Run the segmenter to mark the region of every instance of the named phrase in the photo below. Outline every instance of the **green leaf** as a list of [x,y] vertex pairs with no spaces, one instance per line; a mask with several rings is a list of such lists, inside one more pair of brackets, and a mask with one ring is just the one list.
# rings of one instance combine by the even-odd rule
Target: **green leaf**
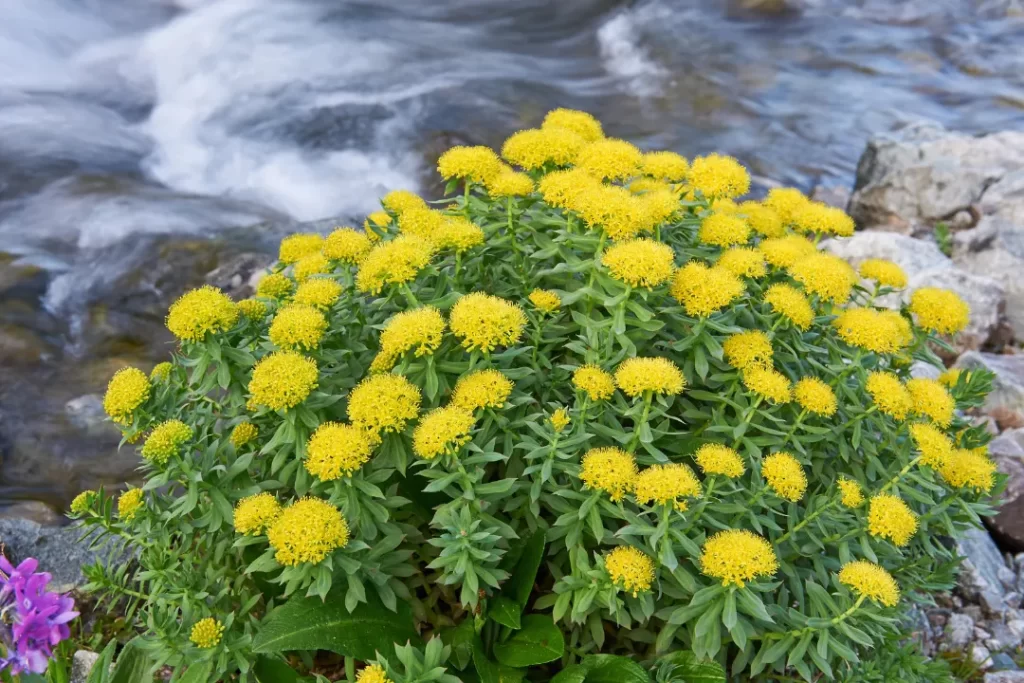
[[253,670],[256,678],[257,683],[292,683],[300,680],[297,672],[293,669],[285,662],[281,660],[268,657],[260,657],[256,662]]
[[520,606],[520,610],[525,609],[534,585],[539,568],[543,558],[545,547],[545,531],[537,531],[526,540],[523,552],[509,578],[502,588],[501,595],[509,598]]
[[344,607],[345,591],[334,590],[324,599],[296,596],[270,613],[263,621],[253,644],[253,651],[257,653],[273,653],[294,650],[326,650],[363,660],[374,659],[377,651],[390,653],[395,645],[419,640],[409,606],[399,601],[397,613],[389,611],[374,593],[366,593],[367,600],[350,613]]
[[650,678],[645,669],[636,662],[629,658],[615,655],[592,655],[584,658],[581,664],[589,670],[586,679],[586,683],[651,683]]
[[525,676],[526,670],[513,668],[491,661],[487,656],[480,638],[476,637],[474,641],[473,654],[473,660],[476,671],[479,676],[481,683],[520,683]]
[[133,639],[125,645],[119,657],[109,683],[137,683],[144,680],[154,666],[149,658],[136,643]]
[[721,665],[714,661],[708,660],[700,660],[693,652],[685,651],[678,651],[668,654],[658,660],[662,662],[669,662],[673,667],[671,680],[681,683],[726,683],[726,674]]
[[494,654],[499,663],[511,667],[525,667],[549,662],[561,658],[565,649],[564,638],[561,631],[554,623],[550,615],[528,615],[523,618],[523,629],[517,632],[508,641],[494,645]]
[[522,608],[512,600],[500,594],[490,602],[488,608],[487,616],[494,621],[509,628],[517,630],[521,628],[521,614]]
[[105,683],[114,655],[116,651],[117,643],[116,639],[112,639],[100,654],[100,657],[94,665],[87,678],[85,683]]
[[[212,672],[213,666],[213,661],[208,661],[189,665],[185,675],[178,680],[178,683],[207,683]],[[138,679],[132,679],[132,683],[139,683],[144,680],[140,678]]]
[[578,664],[567,667],[553,677],[549,683],[582,683],[586,680],[588,673],[588,669],[584,666]]
[[456,667],[460,670],[466,669],[473,656],[473,645],[476,634],[471,619],[466,619],[454,627],[446,628],[441,630],[442,643],[451,648],[451,657]]

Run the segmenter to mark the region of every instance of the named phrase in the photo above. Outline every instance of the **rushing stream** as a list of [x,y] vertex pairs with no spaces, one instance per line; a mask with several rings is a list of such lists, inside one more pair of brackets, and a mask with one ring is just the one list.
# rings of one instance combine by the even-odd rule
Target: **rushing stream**
[[[922,117],[971,132],[1024,127],[1024,24],[1015,0],[804,0],[799,11],[768,12],[743,9],[753,0],[569,0],[364,0],[0,0],[0,403],[0,503],[29,497],[59,502],[86,484],[128,477],[131,454],[113,457],[108,433],[64,403],[77,396],[102,391],[104,379],[123,359],[148,358],[152,352],[123,342],[94,344],[96,325],[115,325],[117,313],[104,308],[115,293],[120,304],[134,296],[132,273],[167,236],[205,238],[238,226],[360,215],[374,209],[378,195],[397,186],[429,191],[430,155],[455,140],[498,145],[511,130],[534,124],[555,105],[586,109],[602,118],[610,134],[689,155],[720,149],[748,164],[759,184],[849,184],[867,136]],[[259,234],[234,231],[232,239],[259,241]]]

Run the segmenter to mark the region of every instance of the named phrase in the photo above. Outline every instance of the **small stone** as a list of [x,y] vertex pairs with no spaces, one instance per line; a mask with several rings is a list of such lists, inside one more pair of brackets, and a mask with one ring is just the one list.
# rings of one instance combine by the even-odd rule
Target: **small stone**
[[992,635],[989,631],[983,628],[976,626],[974,630],[974,639],[978,641],[982,641],[990,639]]
[[[989,673],[984,676],[984,683],[1024,683],[1024,671],[1015,671],[1009,670],[1007,671],[1001,671],[994,673]],[[993,657],[993,666],[996,660]]]
[[1003,566],[999,569],[997,573],[998,578],[1003,585],[1005,587],[1009,590],[1014,590],[1017,579],[1015,572],[1008,567]]
[[974,224],[974,216],[969,210],[962,210],[957,212],[956,212],[948,222],[949,228],[953,231],[960,231],[970,229]]
[[89,675],[96,663],[100,658],[100,654],[84,650],[79,650],[74,653],[72,663],[70,679],[70,683],[85,683]]
[[971,617],[973,621],[978,622],[983,621],[983,613],[981,607],[977,605],[967,605],[962,608],[962,613]]
[[936,629],[940,629],[944,628],[948,621],[948,615],[940,611],[934,610],[928,613],[928,620],[931,626]]
[[965,614],[955,613],[950,615],[945,628],[945,642],[952,648],[957,649],[961,649],[967,646],[971,641],[975,630],[974,619]]
[[[1012,657],[1002,651],[992,655],[992,665],[990,670],[995,671],[1024,674],[1024,672],[1017,671],[1017,666]],[[996,679],[1004,681],[1009,680],[1024,681],[1024,675],[1020,678],[1016,679]],[[985,677],[985,681],[990,681],[990,677],[994,675],[990,674]]]
[[1012,608],[1019,608],[1022,602],[1022,594],[1016,591],[1012,591],[1005,594],[1004,600],[1007,605]]
[[982,669],[989,669],[992,665],[991,653],[989,649],[983,646],[975,645],[971,651],[971,659]]

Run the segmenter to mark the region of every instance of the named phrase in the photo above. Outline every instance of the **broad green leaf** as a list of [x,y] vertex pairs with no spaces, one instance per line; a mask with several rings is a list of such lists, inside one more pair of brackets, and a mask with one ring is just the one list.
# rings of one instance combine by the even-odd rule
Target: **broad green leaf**
[[86,683],[105,683],[107,675],[113,660],[117,645],[116,639],[112,639],[100,654],[100,658],[95,663],[86,680]]
[[446,628],[441,630],[442,643],[451,648],[451,658],[456,667],[460,670],[464,670],[471,660],[473,653],[473,643],[476,636],[472,620],[467,618],[455,627]]
[[587,677],[588,669],[584,666],[577,664],[565,668],[551,679],[550,683],[584,683]]
[[521,614],[522,608],[510,598],[500,595],[490,601],[487,613],[488,618],[506,627],[517,630],[521,628]]
[[109,683],[137,683],[144,680],[149,673],[153,665],[150,659],[138,646],[134,640],[128,642],[122,650]]
[[584,658],[581,663],[588,671],[585,683],[651,683],[650,677],[641,665],[629,658],[615,655],[592,655]]
[[664,656],[659,661],[671,663],[674,667],[672,680],[682,683],[726,683],[726,674],[721,665],[714,661],[706,660],[700,660],[694,653],[687,651],[677,651]]
[[550,615],[527,615],[522,619],[523,629],[517,632],[507,641],[494,646],[495,657],[502,664],[512,667],[525,667],[549,662],[558,659],[563,655],[565,647],[562,631],[554,624]]
[[253,669],[257,683],[293,683],[301,680],[297,672],[286,663],[281,660],[268,657],[260,657],[256,662]]
[[366,593],[367,602],[361,604],[350,614],[344,605],[345,591],[334,590],[323,599],[296,596],[270,613],[264,620],[253,644],[253,651],[257,653],[273,653],[294,650],[326,650],[363,660],[373,659],[378,651],[390,653],[395,645],[419,640],[408,605],[399,601],[397,613],[389,611],[374,593]]
[[478,636],[474,639],[473,660],[476,671],[479,676],[481,683],[520,683],[526,675],[526,670],[509,667],[489,659],[486,653],[482,642]]
[[532,592],[537,573],[543,558],[545,546],[545,531],[537,531],[527,539],[522,555],[509,579],[502,588],[501,594],[510,598],[519,605],[521,609],[525,608]]
[[[206,661],[206,662],[190,664],[184,676],[179,679],[178,683],[207,683],[212,672],[213,666],[213,661]],[[144,679],[132,679],[134,683],[140,683]],[[286,683],[286,681],[281,682]]]

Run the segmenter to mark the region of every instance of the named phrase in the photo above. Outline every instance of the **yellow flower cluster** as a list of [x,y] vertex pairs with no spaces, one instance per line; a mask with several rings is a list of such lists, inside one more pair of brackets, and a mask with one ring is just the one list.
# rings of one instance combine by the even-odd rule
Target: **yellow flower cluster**
[[802,466],[791,454],[784,452],[778,452],[767,456],[762,465],[762,473],[770,488],[781,498],[794,502],[802,499],[807,487],[807,479]]
[[581,137],[585,142],[592,142],[604,137],[602,125],[596,118],[586,112],[562,108],[558,108],[547,113],[542,124],[543,130],[562,129],[570,131]]
[[160,362],[151,371],[149,376],[150,382],[164,382],[168,380],[174,366],[169,362]]
[[737,478],[743,475],[746,468],[743,460],[735,450],[724,445],[708,443],[701,446],[697,451],[694,457],[698,465],[706,475],[723,475],[730,478]]
[[120,495],[118,502],[118,517],[125,522],[130,522],[136,517],[141,509],[145,506],[144,495],[144,491],[140,488],[130,488]]
[[857,593],[868,597],[888,607],[893,607],[898,603],[900,594],[898,585],[889,572],[879,565],[865,561],[853,561],[844,565],[837,576],[842,584],[849,586]]
[[69,507],[69,511],[74,515],[80,516],[91,510],[92,506],[95,501],[98,494],[93,490],[88,490],[80,493],[73,499]]
[[280,351],[269,354],[259,361],[254,368],[248,388],[253,406],[265,406],[273,410],[281,410],[293,408],[303,402],[318,385],[319,369],[314,361],[294,351]]
[[582,147],[574,161],[575,167],[583,170],[597,178],[612,180],[621,180],[630,178],[638,174],[639,168],[643,157],[639,149],[630,143],[623,140],[613,139],[600,139],[589,143]]
[[316,253],[302,258],[293,266],[293,274],[297,282],[301,283],[316,275],[329,273],[331,269],[331,265],[328,259],[321,253]]
[[918,324],[924,329],[944,334],[953,334],[966,328],[969,321],[970,310],[968,305],[958,296],[953,292],[936,288],[924,288],[916,290],[912,295],[910,302],[910,310],[917,318]]
[[837,409],[837,400],[834,392],[830,386],[816,377],[805,377],[796,383],[793,389],[793,396],[799,405],[810,412],[827,417],[834,415]]
[[801,231],[821,235],[833,235],[841,237],[849,237],[854,234],[855,226],[853,219],[840,209],[815,201],[808,201],[793,213],[792,220],[796,228]]
[[908,279],[906,274],[900,266],[890,261],[882,259],[867,259],[860,264],[859,272],[862,278],[875,280],[879,285],[902,289],[907,286]]
[[910,433],[921,455],[921,462],[934,468],[941,468],[950,458],[953,454],[954,448],[952,441],[941,431],[932,425],[923,423],[910,424]]
[[279,310],[269,327],[268,336],[271,342],[279,348],[297,350],[311,350],[318,347],[328,326],[327,320],[320,310],[312,306],[301,304],[291,304]]
[[740,277],[760,278],[766,275],[767,269],[763,254],[756,249],[749,247],[734,247],[723,252],[716,265],[725,269]]
[[741,587],[759,577],[768,577],[774,575],[778,568],[778,562],[774,551],[767,540],[747,530],[725,530],[717,533],[707,539],[703,547],[700,560],[702,571],[707,576],[722,580],[722,586],[734,585]]
[[236,449],[238,449],[256,439],[258,435],[258,430],[256,426],[250,422],[246,421],[235,426],[231,433],[230,440]]
[[498,297],[479,292],[473,292],[460,298],[452,308],[449,318],[449,324],[454,335],[462,340],[462,346],[468,350],[480,350],[488,353],[500,346],[511,346],[519,339],[527,322],[525,314],[519,306]]
[[388,320],[379,338],[380,350],[371,365],[371,370],[382,371],[390,369],[404,353],[412,351],[417,358],[435,352],[442,343],[445,326],[445,321],[438,309],[429,305],[416,309],[402,312]]
[[540,169],[546,165],[565,166],[574,161],[586,141],[583,137],[569,129],[557,127],[538,129],[527,129],[515,133],[506,140],[502,146],[501,155],[508,161],[528,170]]
[[200,342],[208,335],[226,331],[232,328],[238,319],[239,312],[236,304],[220,290],[208,285],[183,294],[170,308],[166,321],[168,329],[179,339],[190,342]]
[[302,564],[316,565],[322,561],[332,552],[347,545],[349,541],[349,527],[340,511],[328,502],[317,498],[305,497],[289,505],[269,526],[266,532],[269,544],[275,551],[275,558],[280,565],[295,566]]
[[503,169],[503,165],[498,157],[490,148],[483,146],[456,146],[445,152],[439,159],[437,168],[441,176],[446,180],[455,178],[468,180],[479,183],[484,183],[501,173]]
[[514,385],[502,372],[492,369],[486,369],[471,373],[463,377],[457,382],[451,398],[451,404],[470,412],[487,407],[497,409],[504,405],[513,389]]
[[247,320],[254,321],[261,321],[266,317],[268,310],[267,305],[258,299],[250,298],[238,302],[237,305],[240,312]]
[[906,388],[894,374],[886,372],[874,371],[869,374],[866,383],[866,390],[870,394],[875,405],[881,411],[897,420],[901,421],[906,418],[913,406],[912,398]]
[[840,491],[840,502],[845,506],[851,508],[859,507],[865,500],[861,487],[858,482],[846,477],[843,477],[838,480],[837,485]]
[[633,491],[638,473],[636,462],[631,454],[615,447],[604,447],[589,450],[582,458],[579,478],[587,489],[608,493],[613,501],[619,501],[628,493]]
[[552,313],[560,308],[561,304],[561,298],[557,293],[551,290],[533,289],[528,297],[530,302],[539,310],[545,313]]
[[284,238],[281,242],[279,249],[279,259],[281,263],[286,265],[295,263],[303,258],[320,252],[324,244],[324,240],[321,235],[313,233],[297,233]]
[[287,276],[281,273],[271,273],[260,279],[257,285],[256,292],[257,296],[273,299],[280,299],[286,297],[292,292],[294,285],[291,279]]
[[462,216],[446,216],[438,231],[431,238],[438,249],[450,249],[460,254],[473,247],[484,244],[484,234],[481,228]]
[[723,343],[723,349],[726,360],[733,367],[741,370],[753,367],[770,367],[773,359],[773,351],[770,339],[762,330],[750,330],[732,335]]
[[325,422],[320,425],[307,441],[307,457],[304,464],[307,471],[322,481],[330,481],[351,475],[369,461],[374,447],[377,441],[376,433],[350,425],[333,422]]
[[548,418],[553,430],[557,433],[561,433],[571,422],[571,418],[568,412],[564,407],[560,407]]
[[745,369],[742,374],[743,383],[746,388],[765,399],[777,404],[788,403],[792,398],[790,382],[786,377],[773,368],[754,365]]
[[402,432],[408,423],[418,417],[421,401],[420,389],[403,376],[394,374],[377,374],[364,379],[351,391],[348,403],[347,414],[351,422],[361,429],[379,434],[391,432]]
[[618,546],[605,555],[604,562],[610,578],[615,585],[630,593],[635,597],[641,592],[649,591],[655,577],[654,565],[650,557],[635,548],[628,546]]
[[434,254],[435,248],[431,242],[415,236],[400,235],[394,239],[380,243],[371,250],[361,263],[356,276],[356,286],[361,291],[378,295],[386,284],[403,284],[414,280],[419,272],[429,264]]
[[745,244],[749,238],[750,228],[744,220],[732,214],[714,212],[702,220],[697,239],[706,244],[722,247],[727,247],[740,244]]
[[856,273],[845,260],[830,254],[816,253],[801,258],[788,267],[790,274],[810,293],[816,295],[823,300],[839,304],[846,302],[849,298],[856,280]]
[[664,465],[653,465],[640,472],[636,478],[634,488],[634,495],[637,502],[642,505],[656,504],[661,505],[673,505],[681,511],[686,509],[686,502],[680,499],[688,497],[699,497],[701,493],[701,485],[692,470],[686,464],[671,463]]
[[689,184],[708,198],[732,198],[742,196],[748,192],[750,184],[750,178],[746,169],[734,158],[717,154],[712,154],[702,157],[698,157],[692,162],[688,176]]
[[131,423],[134,412],[148,400],[151,392],[150,381],[141,370],[131,367],[125,367],[115,373],[108,384],[103,403],[105,412],[115,423],[126,425]]
[[689,172],[689,162],[679,154],[668,151],[655,151],[645,153],[641,161],[641,170],[644,175],[660,180],[672,182],[680,182],[686,179]]
[[303,282],[297,289],[293,297],[294,303],[302,305],[315,307],[322,310],[329,309],[339,298],[342,292],[342,286],[334,280],[323,278],[315,278]]
[[652,288],[670,280],[674,269],[674,251],[666,244],[649,239],[636,239],[617,243],[608,249],[601,257],[601,262],[609,271],[612,277],[633,287]]
[[939,466],[938,471],[943,480],[953,487],[958,488],[968,488],[985,493],[990,492],[994,484],[994,475],[997,469],[996,464],[987,456],[985,447],[977,449],[954,449],[950,455]]
[[765,303],[769,304],[772,310],[786,318],[796,327],[802,330],[808,329],[814,318],[814,313],[806,296],[796,288],[786,284],[778,283],[770,286],[766,292],[764,298]]
[[426,204],[424,200],[416,194],[406,190],[395,190],[388,193],[381,199],[381,203],[384,208],[396,215],[400,216],[406,211],[413,208],[426,208]]
[[917,529],[918,525],[917,517],[901,499],[891,494],[884,493],[873,496],[870,501],[868,517],[868,531],[873,536],[888,539],[898,546],[906,546]]
[[447,406],[435,409],[423,416],[413,433],[413,448],[417,456],[426,460],[431,460],[445,453],[453,453],[470,440],[470,433],[476,421],[472,413],[457,406]]
[[769,238],[782,237],[785,233],[785,227],[777,213],[762,203],[751,201],[742,202],[737,208],[739,215],[745,217],[748,224],[754,231],[763,236]]
[[925,378],[916,378],[906,381],[906,388],[911,397],[914,412],[920,415],[928,417],[940,426],[948,427],[952,420],[955,407],[955,401],[946,388],[938,381]]
[[909,322],[895,311],[879,311],[869,308],[854,307],[846,309],[838,315],[833,324],[837,329],[840,338],[852,346],[877,353],[895,353],[908,344],[913,339]]
[[597,401],[606,400],[613,395],[615,388],[615,382],[613,376],[593,364],[588,364],[574,370],[572,382],[576,389],[585,393],[590,400]]
[[216,647],[221,641],[225,628],[221,622],[211,617],[207,617],[196,622],[190,632],[190,640],[198,647],[202,649],[210,649]]
[[772,188],[764,199],[764,204],[778,215],[784,225],[791,225],[796,223],[796,215],[811,202],[805,195],[795,188]]
[[735,274],[720,266],[710,267],[701,262],[691,261],[678,270],[672,284],[671,291],[672,296],[683,305],[688,315],[696,317],[706,317],[720,310],[744,293],[744,284]]
[[682,374],[678,367],[668,359],[656,357],[654,358],[628,358],[620,364],[615,373],[615,382],[619,389],[632,398],[639,396],[647,392],[665,395],[675,395],[681,393],[686,385]]
[[534,191],[534,182],[526,173],[516,172],[511,169],[504,169],[501,173],[490,179],[486,185],[489,194],[493,197],[508,197],[525,196]]
[[356,677],[356,683],[394,683],[388,678],[384,669],[378,664],[370,664],[362,669]]
[[788,235],[777,237],[769,238],[759,243],[758,247],[764,254],[766,261],[771,265],[780,268],[788,268],[803,258],[814,255],[817,250],[811,242],[799,235]]
[[238,534],[256,536],[262,534],[279,516],[281,512],[281,506],[273,495],[266,491],[240,499],[235,508],[233,518],[234,529]]
[[322,249],[322,255],[328,259],[348,264],[358,265],[371,250],[372,244],[366,233],[357,231],[350,227],[344,227],[335,230],[327,236]]
[[166,421],[155,427],[143,445],[141,452],[143,458],[154,465],[161,466],[165,465],[172,456],[178,455],[181,447],[193,437],[193,429],[178,419]]

